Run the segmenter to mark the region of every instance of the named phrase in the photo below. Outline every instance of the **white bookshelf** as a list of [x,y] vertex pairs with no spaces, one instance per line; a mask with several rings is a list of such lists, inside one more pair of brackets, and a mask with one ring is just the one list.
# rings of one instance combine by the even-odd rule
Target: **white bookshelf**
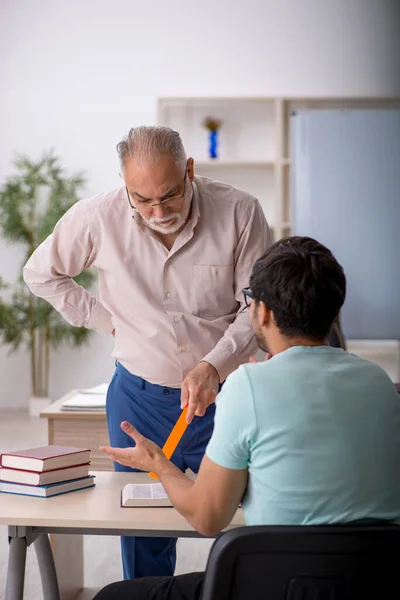
[[[329,108],[338,108],[349,109],[353,108],[400,107],[400,98],[305,98],[237,97],[165,97],[158,100],[158,124],[171,127],[180,133],[188,155],[195,159],[195,173],[226,182],[249,192],[258,198],[273,232],[275,240],[292,233],[292,218],[290,188],[291,168],[290,145],[290,112],[302,108],[322,109]],[[217,159],[208,159],[208,133],[202,124],[206,115],[222,120],[223,124],[219,133],[219,153]]]
[[[195,98],[160,98],[158,102],[158,123],[171,127],[180,132],[188,155],[194,157],[196,174],[223,181],[249,192],[259,199],[275,237],[279,226],[279,217],[276,200],[276,171],[278,158],[278,141],[279,133],[277,125],[276,100],[269,98]],[[223,124],[219,132],[218,159],[208,158],[208,132],[202,124],[207,115],[222,120]]]

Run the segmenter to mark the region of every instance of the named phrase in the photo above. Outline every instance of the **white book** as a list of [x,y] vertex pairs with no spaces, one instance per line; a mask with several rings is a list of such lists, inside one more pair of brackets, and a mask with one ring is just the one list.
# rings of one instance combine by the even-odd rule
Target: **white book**
[[128,484],[122,489],[121,496],[121,507],[159,507],[163,506],[167,507],[171,507],[172,505],[162,484],[160,483],[151,483],[147,484]]
[[102,383],[98,385],[91,388],[83,389],[78,389],[79,393],[85,394],[89,394],[94,395],[92,394],[106,395],[108,390],[109,384],[107,381],[106,383]]
[[62,410],[104,410],[106,406],[106,395],[100,394],[78,393],[74,396],[66,400],[62,403]]
[[59,495],[95,486],[94,476],[88,476],[87,478],[81,479],[41,486],[33,486],[2,481],[0,481],[0,492],[3,493],[42,497],[49,497]]

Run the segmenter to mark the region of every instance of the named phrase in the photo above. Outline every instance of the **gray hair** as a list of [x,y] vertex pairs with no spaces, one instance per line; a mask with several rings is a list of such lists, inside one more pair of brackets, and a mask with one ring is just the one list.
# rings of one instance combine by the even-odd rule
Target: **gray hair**
[[167,127],[159,126],[139,126],[141,127],[131,128],[129,132],[117,145],[117,150],[121,167],[123,168],[128,158],[132,158],[141,162],[145,160],[157,161],[164,155],[170,155],[181,168],[186,169],[187,156],[179,133]]

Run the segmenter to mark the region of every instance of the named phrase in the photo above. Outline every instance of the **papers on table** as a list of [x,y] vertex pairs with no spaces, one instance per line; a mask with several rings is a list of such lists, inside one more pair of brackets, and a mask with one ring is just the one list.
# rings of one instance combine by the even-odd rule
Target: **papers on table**
[[106,402],[106,396],[109,383],[103,383],[91,388],[77,390],[75,395],[62,403],[62,410],[71,411],[101,411],[105,410]]
[[92,388],[82,389],[78,390],[79,393],[84,394],[92,395],[95,394],[102,395],[106,395],[108,390],[109,383],[102,383]]

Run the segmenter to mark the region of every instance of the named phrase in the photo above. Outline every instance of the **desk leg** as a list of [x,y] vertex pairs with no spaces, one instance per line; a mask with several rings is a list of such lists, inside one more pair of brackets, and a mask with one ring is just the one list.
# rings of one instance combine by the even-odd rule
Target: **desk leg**
[[53,554],[47,534],[41,534],[35,539],[34,544],[36,554],[41,578],[43,594],[43,600],[60,600],[59,589]]
[[83,536],[76,534],[71,535],[63,534],[52,534],[50,538],[55,564],[59,589],[59,596],[60,600],[75,600],[84,587],[84,569],[83,546]]
[[23,600],[26,559],[27,546],[26,539],[19,537],[10,537],[9,546],[9,556],[5,596],[5,600]]
[[[83,536],[79,535],[64,535],[50,534],[50,541],[54,558],[59,586],[60,600],[75,600],[84,587],[84,565],[83,542]],[[48,418],[48,442],[50,446],[56,443],[60,444],[60,440],[56,440],[54,431],[55,427],[54,419]],[[78,444],[68,444],[71,445],[80,445]]]

